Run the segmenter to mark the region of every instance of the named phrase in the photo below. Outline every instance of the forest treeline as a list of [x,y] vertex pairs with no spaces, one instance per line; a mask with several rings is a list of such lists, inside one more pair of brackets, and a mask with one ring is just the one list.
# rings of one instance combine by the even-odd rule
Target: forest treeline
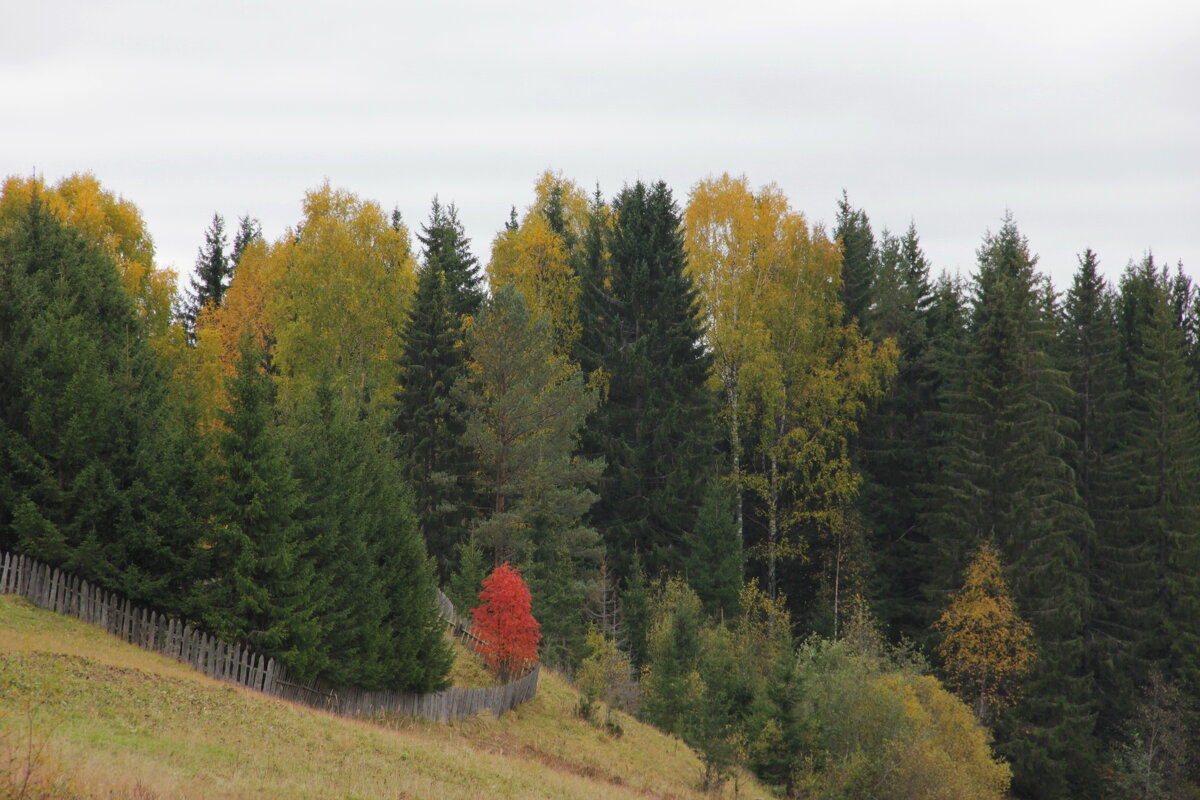
[[1200,675],[1200,508],[1194,500],[1200,462],[1200,297],[1184,272],[1144,256],[1110,285],[1087,250],[1065,292],[1052,286],[1010,214],[982,241],[971,278],[934,274],[912,225],[901,235],[878,229],[843,195],[832,231],[810,223],[777,188],[726,175],[698,181],[682,204],[665,184],[631,183],[609,199],[548,171],[536,181],[534,202],[497,233],[481,266],[451,205],[435,201],[414,235],[399,214],[327,184],[306,194],[301,221],[270,243],[249,215],[230,234],[220,213],[208,225],[187,292],[154,263],[153,243],[135,207],[83,174],[51,186],[36,178],[8,178],[0,203],[0,547],[16,549],[277,655],[297,674],[358,686],[429,690],[444,686],[450,658],[431,601],[438,582],[464,610],[478,604],[481,581],[495,565],[515,564],[530,587],[545,659],[572,672],[585,692],[580,714],[622,704],[698,748],[711,786],[742,764],[796,796],[997,797],[1010,790],[1025,798],[1195,796]]

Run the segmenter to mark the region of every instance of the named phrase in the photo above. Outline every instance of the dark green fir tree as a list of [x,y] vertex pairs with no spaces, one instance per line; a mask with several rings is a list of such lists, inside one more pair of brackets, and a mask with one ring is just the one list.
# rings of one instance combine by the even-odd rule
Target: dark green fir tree
[[610,563],[623,578],[629,575],[629,558],[640,551],[651,575],[682,568],[681,544],[685,533],[693,529],[705,487],[717,464],[715,399],[707,384],[711,356],[705,351],[695,289],[687,273],[680,214],[667,186],[660,182],[650,186],[640,182],[624,189],[613,203],[613,224],[607,237],[608,258],[603,274],[592,274],[583,288],[581,367],[604,381],[605,396],[584,437],[586,452],[606,460],[597,503],[590,514],[591,524],[603,534]]
[[842,278],[842,299],[846,320],[855,319],[866,329],[873,311],[874,286],[879,270],[879,254],[868,217],[864,210],[852,208],[847,195],[843,190],[843,196],[839,201],[834,236],[842,248],[843,257]]
[[144,602],[157,597],[172,578],[171,554],[142,501],[149,495],[161,432],[166,380],[111,259],[76,232],[58,221],[35,194],[27,207],[15,213],[0,236],[0,547],[19,550],[54,565],[63,565],[88,580]]
[[737,536],[736,497],[733,489],[713,479],[707,490],[693,531],[686,535],[684,565],[687,582],[700,598],[707,614],[719,618],[734,618],[738,612],[743,581],[744,556],[741,539]]
[[313,397],[304,399],[287,429],[287,445],[294,473],[306,501],[297,514],[308,556],[314,567],[313,613],[321,629],[322,677],[337,685],[377,688],[384,685],[383,656],[388,634],[383,622],[386,611],[380,571],[374,551],[389,534],[391,519],[388,462],[393,459],[377,450],[384,438],[371,435],[368,422],[342,403],[329,376],[318,384]]
[[952,401],[953,438],[939,450],[941,474],[929,538],[941,548],[942,559],[934,579],[944,592],[963,565],[965,553],[987,537],[997,542],[1003,553],[1011,586],[1020,610],[1036,631],[1039,662],[1022,700],[998,726],[998,749],[1014,762],[1014,788],[1021,796],[1048,799],[1087,793],[1092,787],[1092,684],[1084,663],[1084,630],[1089,594],[1080,554],[1093,529],[1078,494],[1070,461],[1069,419],[1064,415],[1074,399],[1065,374],[1053,366],[1049,353],[1056,332],[1049,323],[1034,256],[1009,215],[998,233],[987,236],[980,250],[962,391]]
[[1189,693],[1200,691],[1200,507],[1194,490],[1200,479],[1200,426],[1194,385],[1187,359],[1187,341],[1168,270],[1160,271],[1150,255],[1126,271],[1121,284],[1120,324],[1129,411],[1123,429],[1123,447],[1121,452],[1123,528],[1127,533],[1123,581],[1119,584],[1123,627],[1132,639],[1131,690],[1146,681],[1154,668],[1170,675]]
[[454,656],[445,638],[445,625],[438,614],[435,601],[437,583],[435,565],[428,556],[420,531],[411,490],[401,481],[398,469],[393,469],[386,473],[393,496],[380,537],[374,542],[373,551],[381,575],[385,606],[384,624],[388,634],[383,660],[385,685],[390,688],[414,692],[438,691],[447,687]]
[[1091,600],[1085,624],[1087,669],[1095,676],[1099,702],[1101,730],[1119,725],[1126,710],[1120,710],[1119,697],[1129,692],[1121,687],[1130,680],[1126,658],[1130,632],[1122,621],[1125,577],[1138,548],[1124,527],[1119,503],[1118,450],[1124,412],[1123,380],[1118,350],[1115,298],[1101,274],[1096,254],[1089,249],[1082,256],[1064,305],[1065,319],[1062,337],[1063,368],[1067,372],[1075,398],[1067,411],[1074,425],[1071,463],[1083,505],[1094,525],[1094,536],[1081,546],[1081,563],[1088,580]]
[[266,352],[248,333],[242,337],[234,374],[227,381],[229,407],[220,413],[224,428],[218,435],[218,450],[221,463],[216,482],[217,496],[205,561],[191,601],[192,614],[218,635],[246,643],[278,658],[298,677],[312,677],[324,667],[320,644],[323,632],[313,610],[317,603],[310,546],[304,539],[298,515],[303,500],[275,420],[275,389]]
[[[220,306],[230,282],[233,270],[233,263],[226,252],[227,242],[223,216],[216,213],[205,232],[205,243],[199,248],[191,282],[179,316],[182,320],[190,341],[194,343],[196,319],[206,305]],[[243,249],[248,242],[241,241],[243,231],[239,230],[239,243]],[[240,249],[237,254],[240,259]]]
[[920,610],[920,587],[924,581],[915,544],[919,544],[920,486],[930,483],[935,465],[932,459],[934,418],[938,409],[941,376],[934,363],[930,340],[931,316],[935,298],[927,261],[913,225],[900,239],[884,232],[880,248],[879,273],[875,286],[876,306],[868,331],[874,340],[895,339],[899,349],[898,371],[887,395],[866,415],[853,448],[864,479],[857,505],[872,543],[876,593],[883,618],[891,624],[894,634],[915,637],[924,625]]
[[[239,220],[239,226],[234,239],[229,256],[230,281],[235,272],[247,247],[253,242],[263,240],[261,224],[258,220],[247,215],[243,215]],[[223,298],[223,294],[217,302],[219,304]]]
[[405,474],[418,499],[416,511],[429,553],[434,558],[441,580],[450,578],[457,545],[466,539],[472,504],[471,467],[468,451],[459,443],[466,426],[461,401],[452,395],[452,386],[465,373],[464,316],[476,314],[482,298],[477,267],[453,208],[444,209],[435,198],[429,222],[421,234],[424,261],[409,316],[403,332],[404,348],[400,364],[400,389],[393,423],[400,454],[406,465]]

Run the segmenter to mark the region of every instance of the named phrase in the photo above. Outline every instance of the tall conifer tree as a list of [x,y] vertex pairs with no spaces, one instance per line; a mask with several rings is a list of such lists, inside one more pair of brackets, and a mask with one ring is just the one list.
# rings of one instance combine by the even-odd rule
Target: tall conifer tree
[[229,256],[229,264],[230,280],[235,272],[247,247],[253,242],[263,239],[261,224],[258,220],[247,215],[243,215],[239,220],[239,226],[234,239]]
[[430,219],[419,238],[425,250],[416,293],[403,333],[404,345],[394,425],[406,474],[418,500],[417,513],[430,555],[434,558],[442,581],[450,578],[457,545],[466,539],[471,500],[469,455],[459,441],[465,429],[461,400],[451,395],[453,385],[465,372],[463,318],[477,313],[482,297],[477,266],[453,207],[444,210],[435,198]]
[[390,459],[376,449],[383,437],[372,437],[368,423],[341,401],[329,375],[317,385],[314,396],[305,400],[288,426],[287,441],[293,469],[306,501],[297,513],[314,571],[313,611],[322,629],[321,675],[337,685],[377,688],[384,684],[383,653],[387,638],[382,580],[373,550],[391,526],[386,465]]
[[275,655],[299,677],[311,677],[323,667],[319,644],[322,632],[312,610],[315,604],[313,565],[296,515],[303,501],[275,421],[275,389],[266,352],[247,332],[241,339],[235,374],[226,382],[230,407],[220,412],[225,429],[218,434],[218,449],[222,464],[217,479],[217,501],[202,579],[196,586],[191,609],[212,631]]
[[1132,640],[1132,658],[1128,664],[1132,690],[1156,668],[1175,677],[1189,694],[1200,691],[1200,507],[1194,489],[1200,481],[1200,425],[1192,378],[1187,361],[1187,339],[1169,272],[1160,271],[1149,256],[1126,272],[1121,285],[1121,336],[1129,405],[1121,457],[1125,541],[1127,556],[1119,600],[1123,627]]
[[14,548],[55,565],[64,565],[83,577],[144,602],[158,595],[170,578],[164,544],[146,509],[166,382],[112,258],[48,212],[36,191],[25,209],[14,215],[0,237],[0,547]]
[[841,246],[843,254],[842,285],[842,299],[846,321],[856,318],[865,329],[872,311],[874,286],[879,269],[879,254],[868,217],[863,209],[854,209],[850,204],[847,195],[844,191],[839,203],[834,236]]
[[939,375],[930,345],[930,310],[935,298],[929,275],[929,267],[913,225],[902,238],[883,233],[880,251],[880,270],[876,286],[876,309],[870,321],[869,333],[876,342],[893,337],[899,348],[897,374],[886,397],[865,418],[855,443],[856,460],[863,472],[864,484],[857,504],[867,522],[874,544],[879,600],[885,618],[895,626],[897,634],[916,635],[924,624],[918,612],[922,579],[913,544],[919,539],[920,486],[932,480],[932,418],[938,407]]
[[[191,341],[195,341],[195,324],[200,311],[208,304],[220,306],[233,273],[233,263],[226,252],[227,240],[224,228],[224,218],[219,214],[215,214],[205,233],[205,243],[198,251],[194,274],[180,315]],[[244,231],[240,228],[235,246],[238,258],[248,241],[243,241]]]
[[1040,659],[1025,697],[1000,725],[999,747],[1015,762],[1014,786],[1024,797],[1059,798],[1086,787],[1090,776],[1090,736],[1095,722],[1090,704],[1092,687],[1084,665],[1082,624],[1089,600],[1079,552],[1092,533],[1067,460],[1069,423],[1063,413],[1073,399],[1065,375],[1053,367],[1048,355],[1054,332],[1047,323],[1034,258],[1010,215],[997,234],[987,236],[981,248],[962,392],[953,403],[954,438],[940,452],[943,471],[931,538],[944,548],[940,574],[936,579],[943,589],[954,584],[944,569],[961,569],[967,553],[986,537],[993,537],[1004,556],[1018,609],[1034,626]]
[[584,441],[591,454],[606,459],[599,500],[591,513],[592,524],[604,535],[611,562],[623,576],[633,552],[642,552],[650,573],[681,567],[680,542],[693,526],[716,455],[715,399],[706,384],[711,357],[704,351],[695,290],[686,272],[680,214],[668,188],[662,181],[651,186],[639,182],[623,190],[614,201],[615,222],[608,237],[607,275],[593,275],[583,290],[581,361],[585,371],[602,375],[607,382],[607,399],[593,417]]
[[1118,351],[1114,298],[1100,271],[1097,256],[1089,249],[1079,258],[1079,267],[1066,298],[1062,350],[1063,360],[1075,397],[1068,411],[1074,425],[1074,446],[1071,461],[1083,505],[1093,523],[1095,535],[1081,546],[1081,562],[1088,580],[1091,604],[1085,623],[1086,663],[1097,682],[1101,726],[1119,723],[1120,713],[1115,713],[1113,700],[1129,677],[1122,655],[1130,636],[1121,621],[1121,584],[1130,565],[1130,542],[1118,509],[1120,497],[1117,472],[1119,436],[1123,417],[1123,383]]

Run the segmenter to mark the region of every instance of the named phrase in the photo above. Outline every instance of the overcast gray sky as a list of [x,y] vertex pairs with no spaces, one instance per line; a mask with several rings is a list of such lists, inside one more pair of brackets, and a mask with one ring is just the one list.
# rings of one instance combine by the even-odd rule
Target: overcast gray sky
[[528,205],[536,176],[548,166],[611,197],[627,180],[664,178],[682,204],[692,184],[711,173],[745,173],[755,185],[775,180],[810,221],[832,223],[841,189],[880,226],[902,231],[913,219],[936,268],[971,270],[979,240],[1009,209],[1061,289],[1085,246],[1095,248],[1110,276],[1147,250],[1200,274],[1200,2],[789,2],[449,2],[416,4],[343,2],[30,2],[7,0],[0,25],[0,173],[28,175],[34,168],[52,183],[74,171],[92,170],[105,186],[140,205],[157,245],[159,263],[188,273],[212,213],[257,215],[270,239],[299,220],[302,194],[325,180],[402,211],[411,228],[425,218],[432,195],[455,202],[482,262],[511,205]]

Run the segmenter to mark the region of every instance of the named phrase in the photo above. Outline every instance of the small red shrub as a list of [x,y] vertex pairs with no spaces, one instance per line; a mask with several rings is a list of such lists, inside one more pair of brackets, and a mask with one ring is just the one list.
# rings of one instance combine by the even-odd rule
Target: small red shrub
[[531,614],[531,593],[518,571],[506,562],[494,570],[483,582],[480,594],[481,605],[472,610],[473,631],[485,644],[477,645],[477,650],[491,669],[507,681],[538,661],[538,644],[541,638],[540,625]]

